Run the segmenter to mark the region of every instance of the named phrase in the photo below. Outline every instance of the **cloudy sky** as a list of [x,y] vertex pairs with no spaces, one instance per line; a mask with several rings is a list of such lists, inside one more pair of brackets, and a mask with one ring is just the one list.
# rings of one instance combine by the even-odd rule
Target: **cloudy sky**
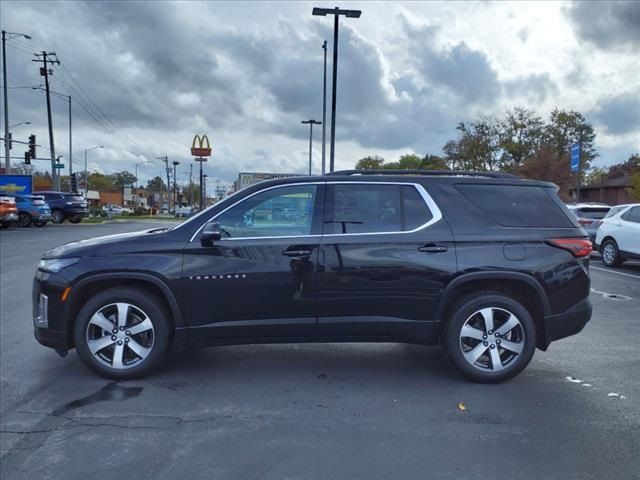
[[[29,34],[33,38],[7,42],[10,124],[31,120],[32,125],[17,127],[13,138],[25,140],[29,133],[37,133],[38,143],[47,144],[45,94],[30,88],[42,82],[31,52],[43,50],[56,52],[62,65],[53,67],[52,90],[73,96],[74,169],[82,168],[84,148],[102,144],[106,148],[90,152],[89,168],[107,173],[132,168],[135,162],[150,161],[138,167],[141,181],[162,173],[162,162],[153,158],[162,155],[181,162],[178,180],[183,180],[192,160],[188,151],[194,133],[207,133],[215,151],[206,168],[209,177],[231,182],[241,171],[306,172],[309,129],[299,121],[322,116],[322,41],[329,40],[329,87],[331,78],[332,18],[311,16],[312,6],[334,7],[335,3],[299,2],[33,2],[1,1],[2,30]],[[341,19],[339,49],[336,167],[352,168],[358,157],[375,153],[391,160],[407,152],[440,154],[446,141],[455,137],[455,125],[485,115],[499,115],[512,106],[530,107],[545,117],[554,107],[579,110],[597,127],[598,166],[621,162],[640,149],[640,2],[584,2],[574,3],[548,2],[337,2],[338,6],[363,10],[361,19]],[[67,107],[65,101],[53,97],[56,150],[66,158],[68,153]],[[320,171],[320,128],[316,129],[314,149],[314,170]]]

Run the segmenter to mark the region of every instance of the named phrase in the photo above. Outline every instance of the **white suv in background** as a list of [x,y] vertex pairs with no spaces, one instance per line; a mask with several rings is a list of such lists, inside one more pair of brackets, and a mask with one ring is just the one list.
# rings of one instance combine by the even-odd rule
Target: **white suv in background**
[[608,266],[613,267],[620,266],[626,259],[636,258],[640,259],[640,204],[627,204],[613,207],[611,209],[603,220],[597,231],[596,240],[596,248],[601,254],[603,263]]

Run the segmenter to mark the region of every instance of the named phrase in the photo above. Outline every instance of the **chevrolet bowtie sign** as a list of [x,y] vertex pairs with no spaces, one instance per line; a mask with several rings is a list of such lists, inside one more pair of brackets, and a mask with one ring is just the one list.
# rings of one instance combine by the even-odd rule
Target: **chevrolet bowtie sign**
[[207,135],[200,136],[196,134],[194,138],[192,143],[191,152],[192,156],[199,157],[207,157],[211,156],[211,152],[212,150]]

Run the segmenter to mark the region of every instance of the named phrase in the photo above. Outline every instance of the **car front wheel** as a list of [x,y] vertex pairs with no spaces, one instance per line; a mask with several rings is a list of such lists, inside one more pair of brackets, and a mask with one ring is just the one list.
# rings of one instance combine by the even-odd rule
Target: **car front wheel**
[[115,288],[101,292],[89,300],[81,309],[74,325],[74,340],[78,354],[84,363],[94,371],[108,378],[125,379],[143,376],[157,368],[163,361],[169,346],[170,330],[170,321],[166,311],[162,308],[159,299],[144,290]]
[[484,383],[498,383],[513,377],[519,373],[529,364],[536,346],[536,331],[534,322],[530,314],[523,305],[511,298],[499,293],[485,292],[463,298],[452,310],[443,332],[443,344],[450,360],[466,377],[474,381]]
[[20,227],[26,228],[30,227],[30,226],[32,222],[30,215],[27,213],[23,212],[19,214],[18,223]]
[[609,238],[604,241],[601,246],[601,252],[602,260],[605,265],[609,267],[617,267],[622,264],[622,260],[617,244],[614,240]]

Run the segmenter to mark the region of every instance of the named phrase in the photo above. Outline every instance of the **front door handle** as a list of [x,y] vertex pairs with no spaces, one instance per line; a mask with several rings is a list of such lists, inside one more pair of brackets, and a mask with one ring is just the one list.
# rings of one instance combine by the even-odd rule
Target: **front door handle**
[[292,257],[296,257],[301,258],[310,257],[312,253],[312,250],[302,249],[290,249],[292,250],[287,249],[282,251],[281,254],[285,256]]
[[447,246],[433,243],[430,243],[418,248],[418,251],[426,253],[440,253],[449,251]]

